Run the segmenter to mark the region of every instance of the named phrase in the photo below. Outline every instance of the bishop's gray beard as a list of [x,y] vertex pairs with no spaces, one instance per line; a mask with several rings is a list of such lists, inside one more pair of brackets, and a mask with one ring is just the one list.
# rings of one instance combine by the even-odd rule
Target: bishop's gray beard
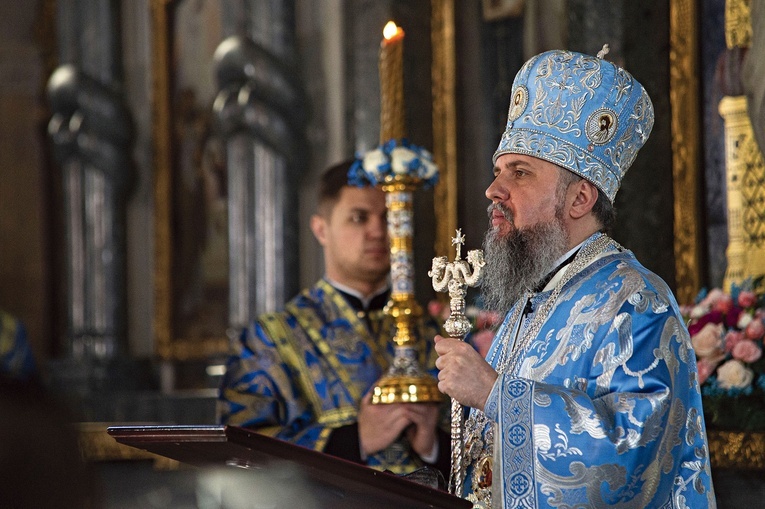
[[[568,233],[560,215],[561,211],[556,211],[556,217],[551,221],[513,230],[505,236],[499,236],[497,228],[490,226],[485,236],[483,246],[486,263],[481,288],[482,299],[485,308],[502,314],[506,313],[525,291],[536,287],[555,267],[555,262],[567,252]],[[489,213],[494,207],[500,208],[508,219],[512,221],[511,212],[500,205],[490,205]]]

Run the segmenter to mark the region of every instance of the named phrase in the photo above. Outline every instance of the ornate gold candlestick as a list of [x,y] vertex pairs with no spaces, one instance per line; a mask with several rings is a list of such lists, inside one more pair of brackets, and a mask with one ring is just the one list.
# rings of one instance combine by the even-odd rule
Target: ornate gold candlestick
[[437,387],[437,381],[422,368],[418,362],[415,344],[418,339],[416,332],[416,325],[423,313],[422,308],[415,299],[413,278],[414,272],[412,239],[413,235],[413,193],[421,182],[420,178],[404,174],[385,177],[381,187],[386,194],[388,228],[391,256],[391,299],[383,311],[393,317],[396,325],[394,358],[388,372],[375,385],[372,398],[373,404],[385,404],[405,402],[433,402],[440,401],[444,398]]
[[[468,286],[476,286],[483,274],[482,270],[485,265],[483,250],[472,250],[468,252],[467,260],[461,260],[461,247],[464,242],[464,236],[459,228],[451,244],[456,246],[456,256],[454,261],[449,263],[446,256],[433,258],[431,271],[427,274],[432,278],[433,288],[440,293],[448,290],[450,298],[450,315],[444,325],[444,329],[450,337],[462,340],[471,329],[471,324],[465,314],[465,298]],[[463,442],[464,416],[461,405],[456,399],[451,398],[451,470],[449,482],[449,492],[458,496],[462,493],[462,486],[465,475],[463,461]]]
[[430,187],[438,180],[438,171],[429,152],[404,140],[403,51],[404,31],[390,21],[384,29],[384,39],[381,44],[379,66],[381,94],[381,114],[380,147],[368,152],[352,166],[350,173],[351,182],[360,185],[379,185],[386,194],[387,215],[391,257],[391,299],[383,311],[395,319],[394,357],[388,372],[378,381],[373,390],[372,401],[375,405],[405,402],[435,402],[444,399],[437,387],[437,381],[420,366],[415,345],[417,340],[417,323],[424,312],[414,297],[413,222],[413,193],[419,186]]

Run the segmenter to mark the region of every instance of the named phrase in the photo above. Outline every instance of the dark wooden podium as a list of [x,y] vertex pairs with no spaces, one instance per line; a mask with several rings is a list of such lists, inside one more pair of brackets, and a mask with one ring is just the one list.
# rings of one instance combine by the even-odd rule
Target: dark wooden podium
[[232,426],[113,426],[106,431],[118,442],[198,467],[215,466],[229,466],[263,470],[274,464],[287,461],[295,464],[312,486],[320,507],[373,509],[378,508],[414,509],[433,508],[469,508],[473,505],[465,500],[392,474],[378,471],[344,460],[259,434],[246,429]]

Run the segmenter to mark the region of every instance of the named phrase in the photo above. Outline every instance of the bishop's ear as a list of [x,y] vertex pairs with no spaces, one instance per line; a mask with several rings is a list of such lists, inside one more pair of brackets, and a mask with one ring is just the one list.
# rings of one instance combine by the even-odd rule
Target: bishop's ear
[[596,186],[585,179],[581,179],[570,186],[568,192],[573,194],[573,198],[571,202],[570,214],[572,218],[577,219],[581,218],[592,210],[599,196],[599,192]]

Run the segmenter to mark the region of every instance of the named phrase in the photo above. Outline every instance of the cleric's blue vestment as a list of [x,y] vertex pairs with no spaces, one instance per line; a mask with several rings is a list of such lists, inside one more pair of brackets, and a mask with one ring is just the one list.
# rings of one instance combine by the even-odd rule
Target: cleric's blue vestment
[[0,374],[6,377],[26,381],[31,380],[37,372],[31,348],[27,340],[26,330],[22,322],[8,313],[0,310]]
[[[362,318],[338,291],[324,280],[320,280],[315,286],[304,291],[286,305],[284,312],[263,315],[244,330],[229,361],[221,389],[218,407],[221,423],[257,429],[261,432],[317,451],[324,451],[331,434],[339,428],[356,423],[360,400],[387,369],[393,352],[392,336],[395,331],[394,321],[378,311]],[[411,472],[424,464],[411,450],[405,440],[401,439],[390,447],[366,459],[367,466],[399,473]],[[435,352],[432,339],[437,331],[420,323],[418,346],[420,364],[434,372]]]
[[660,278],[643,267],[632,254],[598,233],[585,242],[579,253],[589,250],[589,258],[580,257],[559,272],[542,292],[530,296],[532,312],[524,318],[525,296],[510,310],[486,358],[500,374],[483,411],[472,410],[466,426],[467,475],[464,494],[480,507],[527,508],[586,508],[591,507],[650,508],[695,508],[715,507],[706,436],[695,358],[687,331],[671,291]]

